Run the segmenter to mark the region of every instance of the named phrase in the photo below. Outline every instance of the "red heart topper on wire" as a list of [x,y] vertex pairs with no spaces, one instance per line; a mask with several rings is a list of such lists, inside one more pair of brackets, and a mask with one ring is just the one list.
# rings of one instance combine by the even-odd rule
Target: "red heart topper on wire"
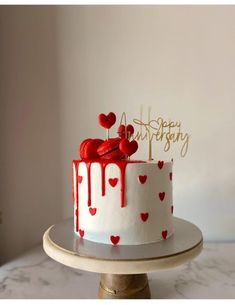
[[134,129],[133,125],[129,124],[126,126],[122,124],[119,127],[117,132],[120,138],[122,139],[128,137],[126,138],[130,139],[131,135],[134,134]]
[[108,115],[102,114],[104,113],[99,114],[98,119],[99,124],[104,128],[107,130],[107,140],[109,137],[109,129],[115,124],[116,120],[116,115],[112,112],[111,111]]
[[115,124],[116,120],[116,115],[112,112],[111,111],[108,115],[102,114],[104,113],[99,114],[98,119],[99,123],[103,128],[108,129],[109,129]]
[[129,156],[129,157],[136,152],[138,148],[138,144],[137,141],[134,140],[130,141],[127,139],[122,139],[119,145],[119,149],[125,154]]

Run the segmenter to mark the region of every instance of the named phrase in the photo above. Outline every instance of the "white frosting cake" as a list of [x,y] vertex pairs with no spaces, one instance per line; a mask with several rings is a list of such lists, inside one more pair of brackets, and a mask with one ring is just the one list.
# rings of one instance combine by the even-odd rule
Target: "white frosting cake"
[[97,161],[73,161],[73,187],[74,209],[74,231],[78,236],[88,240],[100,243],[118,245],[135,245],[156,242],[170,237],[173,233],[173,212],[172,189],[172,162],[155,161],[147,162],[122,160],[114,161],[101,160]]

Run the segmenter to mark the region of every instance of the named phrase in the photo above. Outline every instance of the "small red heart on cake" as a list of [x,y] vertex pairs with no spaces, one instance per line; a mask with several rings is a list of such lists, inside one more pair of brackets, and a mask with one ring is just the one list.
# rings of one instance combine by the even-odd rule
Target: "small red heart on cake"
[[169,175],[170,180],[172,181],[172,172],[170,172]]
[[171,213],[173,214],[174,207],[175,206],[171,205]]
[[108,180],[110,185],[113,187],[115,187],[118,181],[118,178],[109,178],[109,180]]
[[102,114],[104,113],[99,114],[98,119],[99,124],[106,129],[109,129],[115,124],[116,120],[116,115],[112,112],[111,111],[108,115]]
[[143,222],[144,222],[148,219],[149,215],[148,213],[140,213],[140,217]]
[[165,197],[165,192],[160,192],[159,195],[160,200],[163,201]]
[[164,239],[168,238],[167,237],[168,231],[167,230],[163,230],[162,233],[163,240]]
[[96,213],[97,209],[95,208],[90,207],[89,210],[90,213],[93,217]]
[[140,175],[139,174],[138,179],[141,184],[144,184],[145,183],[147,179],[147,175]]
[[162,168],[164,164],[164,161],[158,161],[158,165],[159,169],[163,169]]
[[130,156],[136,152],[138,148],[138,144],[137,141],[133,140],[131,142],[127,139],[122,139],[120,143],[119,142],[119,147],[120,151],[121,151],[125,154],[129,156]]
[[81,238],[84,236],[84,230],[79,229],[79,234]]
[[110,241],[111,239],[112,244],[117,245],[120,239],[120,236],[112,236],[114,235],[110,236]]
[[83,183],[82,182],[83,177],[78,175],[77,177],[78,181],[79,184]]

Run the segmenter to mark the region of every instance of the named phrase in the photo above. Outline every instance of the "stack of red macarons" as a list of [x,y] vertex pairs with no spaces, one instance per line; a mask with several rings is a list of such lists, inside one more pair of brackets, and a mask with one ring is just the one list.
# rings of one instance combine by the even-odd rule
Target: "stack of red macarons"
[[[136,152],[138,148],[138,144],[135,140],[129,141],[130,137],[134,132],[134,127],[131,125],[120,125],[117,132],[120,137],[110,138],[106,140],[98,139],[94,139],[88,138],[81,142],[79,149],[80,156],[82,160],[94,160],[99,159],[116,160],[120,160],[125,159],[129,156]],[[98,117],[99,124],[106,129],[110,129],[114,125],[116,121],[116,116],[112,111],[107,115],[101,113]]]

